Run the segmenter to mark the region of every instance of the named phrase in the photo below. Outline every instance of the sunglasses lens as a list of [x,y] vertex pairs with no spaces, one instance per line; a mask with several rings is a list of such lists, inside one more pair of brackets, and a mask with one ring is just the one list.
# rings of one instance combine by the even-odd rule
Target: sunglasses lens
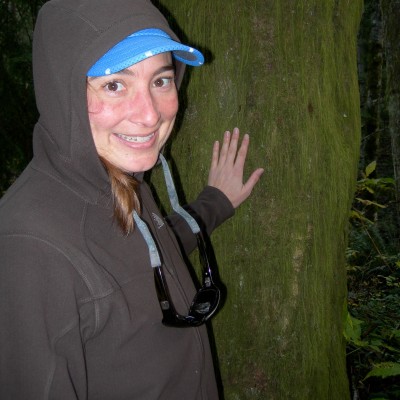
[[190,316],[201,318],[207,318],[212,315],[218,306],[220,299],[220,294],[219,289],[214,286],[205,288],[201,288],[198,292],[193,301],[189,313]]

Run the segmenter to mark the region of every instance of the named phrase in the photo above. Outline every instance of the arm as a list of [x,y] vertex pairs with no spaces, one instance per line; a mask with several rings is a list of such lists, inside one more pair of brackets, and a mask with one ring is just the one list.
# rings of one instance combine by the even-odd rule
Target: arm
[[77,288],[75,282],[79,282],[68,260],[53,247],[43,241],[22,235],[18,236],[4,236],[0,238],[1,263],[0,268],[0,291],[1,295],[0,310],[0,399],[20,399],[31,400],[52,398],[73,400],[86,398],[85,362],[79,329],[79,316],[75,297]]
[[[234,209],[228,198],[217,188],[210,186],[206,186],[195,201],[183,207],[186,211],[194,217],[201,227],[203,231],[209,236],[220,225],[229,218],[234,215]],[[197,241],[186,221],[178,214],[174,212],[165,219],[171,227],[186,254],[190,254],[197,246]]]

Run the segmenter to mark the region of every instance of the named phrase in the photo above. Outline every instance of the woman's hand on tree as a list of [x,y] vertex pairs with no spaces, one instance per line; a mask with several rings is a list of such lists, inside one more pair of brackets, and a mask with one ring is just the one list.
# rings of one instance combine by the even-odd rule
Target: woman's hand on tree
[[249,135],[245,134],[238,149],[240,132],[238,128],[234,128],[232,135],[228,130],[224,134],[223,143],[221,148],[219,141],[214,142],[211,165],[208,181],[208,185],[215,187],[222,191],[228,198],[235,209],[245,200],[249,197],[255,185],[259,180],[265,169],[260,168],[256,169],[244,184],[243,179],[244,167],[247,155],[249,144]]

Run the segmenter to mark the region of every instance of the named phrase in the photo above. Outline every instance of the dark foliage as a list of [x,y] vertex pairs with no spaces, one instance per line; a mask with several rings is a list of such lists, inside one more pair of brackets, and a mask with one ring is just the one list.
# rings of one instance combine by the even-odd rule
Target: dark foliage
[[[352,382],[354,398],[362,400],[373,399],[400,399],[400,385],[397,380],[400,371],[400,256],[392,243],[387,241],[378,228],[381,214],[385,212],[386,206],[364,198],[372,194],[377,197],[383,197],[391,201],[394,197],[394,180],[389,178],[375,179],[369,178],[375,171],[375,162],[367,168],[362,178],[358,181],[357,190],[352,212],[348,254],[348,285],[349,289],[348,308],[352,317],[348,322],[347,330],[348,348],[348,361],[350,378]],[[367,219],[365,215],[374,215],[374,220]]]
[[19,174],[32,157],[32,130],[37,118],[37,112],[34,101],[31,62],[31,53],[32,35],[35,19],[39,8],[45,1],[0,0],[0,77],[0,176],[0,193],[3,193]]

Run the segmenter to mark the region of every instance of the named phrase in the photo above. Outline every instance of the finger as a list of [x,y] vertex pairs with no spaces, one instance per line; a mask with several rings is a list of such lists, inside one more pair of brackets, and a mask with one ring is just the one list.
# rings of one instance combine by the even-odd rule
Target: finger
[[249,196],[252,190],[263,174],[264,173],[264,169],[263,168],[259,168],[253,172],[243,187],[244,192],[247,193],[246,199]]
[[235,165],[236,168],[241,169],[243,170],[244,166],[247,156],[249,146],[250,138],[248,134],[245,134],[242,141],[241,145],[237,154]]
[[219,155],[219,151],[220,145],[219,141],[215,141],[213,146],[212,153],[211,165],[210,169],[215,169],[218,165]]
[[240,133],[238,128],[236,126],[233,130],[230,141],[229,146],[227,158],[227,162],[228,162],[232,164],[234,163],[237,155],[237,151]]
[[231,134],[229,131],[225,131],[223,139],[223,143],[219,157],[219,161],[221,164],[225,163],[227,156],[229,148],[229,146],[231,138]]

